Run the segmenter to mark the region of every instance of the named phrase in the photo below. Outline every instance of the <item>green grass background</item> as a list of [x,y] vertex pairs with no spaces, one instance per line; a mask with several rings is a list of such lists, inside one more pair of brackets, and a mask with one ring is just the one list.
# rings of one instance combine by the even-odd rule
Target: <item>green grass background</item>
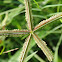
[[[21,29],[19,30],[23,29],[27,29],[27,24],[25,18],[25,13],[24,4],[24,0],[0,0],[0,30],[5,29],[11,30],[14,29]],[[62,62],[62,42],[61,44],[62,38],[62,17],[61,19],[55,20],[55,21],[44,26],[38,30],[36,32],[40,38],[42,38],[47,44],[49,48],[53,51],[54,59],[52,62]],[[62,0],[31,0],[32,11],[33,21],[33,26],[35,26],[41,21],[47,19],[51,16],[59,13],[62,12]],[[26,36],[14,37],[8,37],[0,36],[0,62],[17,62],[19,61],[20,53],[22,49],[23,44],[27,35]],[[32,40],[31,44],[31,48],[28,54],[28,57],[27,57],[25,62],[27,61],[30,62],[49,62],[43,53],[39,47],[38,49],[38,47],[35,43],[32,37],[31,42]],[[15,48],[19,48],[19,50],[7,53],[8,54],[2,54],[3,51],[7,51]],[[5,25],[7,26],[4,26]],[[37,51],[39,52],[36,52]]]

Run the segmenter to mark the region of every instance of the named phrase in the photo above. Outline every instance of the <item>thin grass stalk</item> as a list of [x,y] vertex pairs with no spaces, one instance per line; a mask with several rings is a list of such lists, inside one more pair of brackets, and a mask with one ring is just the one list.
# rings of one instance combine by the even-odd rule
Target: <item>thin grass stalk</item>
[[53,62],[59,62],[58,59],[58,50],[60,45],[62,41],[62,32],[61,35],[57,44],[56,48],[55,49],[55,53],[54,58],[55,58]]
[[31,32],[32,28],[32,14],[30,6],[30,0],[24,0],[25,4],[25,9],[26,15],[25,15],[28,26],[28,28]]
[[26,41],[23,46],[23,51],[22,49],[21,55],[20,62],[24,62],[25,59],[27,55],[29,49],[30,41],[31,33],[26,40]]
[[[45,62],[41,57],[36,54],[33,56],[40,62]],[[33,52],[31,49],[30,53],[32,54]]]
[[61,17],[62,17],[62,13],[55,15],[51,17],[48,19],[42,21],[36,26],[35,27],[33,31],[35,31],[49,22],[49,23]]
[[37,43],[38,47],[41,48],[41,49],[46,56],[50,62],[53,60],[53,56],[49,48],[48,48],[46,43],[42,40],[40,40],[40,39],[36,34],[32,34],[34,38],[36,43]]
[[14,48],[16,49],[12,49],[4,52],[2,53],[7,53],[11,52],[15,50],[18,50],[18,48]]

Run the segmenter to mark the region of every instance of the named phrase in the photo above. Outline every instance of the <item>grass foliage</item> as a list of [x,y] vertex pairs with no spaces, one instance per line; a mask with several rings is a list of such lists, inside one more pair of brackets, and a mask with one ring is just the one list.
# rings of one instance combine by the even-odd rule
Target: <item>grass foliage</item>
[[[24,0],[0,0],[0,62],[20,62],[20,54],[21,54],[21,51],[23,51],[24,52],[25,49],[24,50],[22,50],[22,46],[25,45],[24,48],[26,47],[27,49],[26,49],[26,53],[25,54],[27,54],[27,51],[29,49],[29,51],[27,57],[25,57],[26,55],[23,57],[24,58],[24,62],[49,62],[48,59],[47,59],[49,56],[47,56],[47,58],[45,56],[47,54],[48,55],[48,52],[47,52],[48,50],[51,49],[53,53],[52,55],[54,55],[54,58],[52,62],[62,62],[62,42],[61,42],[62,41],[62,18],[60,18],[60,16],[57,16],[56,18],[53,18],[53,17],[55,17],[54,15],[56,15],[57,14],[58,15],[58,14],[62,14],[62,1],[61,0],[30,0],[31,1],[31,4],[30,5],[31,5],[31,7],[28,7],[32,9],[32,14],[31,14],[31,10],[29,9],[29,14],[28,14],[28,10],[25,10],[26,7],[26,5],[24,5],[25,3],[24,3]],[[43,48],[43,52],[41,51],[42,49],[41,45],[43,45],[42,42],[39,42],[42,38],[46,42],[49,48],[49,49],[46,47],[46,52],[45,52],[45,49]],[[52,19],[53,21],[51,23],[48,23],[48,24],[42,25],[44,22],[43,23],[41,21],[46,19],[46,22],[47,20],[52,20],[50,19],[51,16],[54,16],[52,17],[53,19]],[[13,29],[18,29],[22,31],[21,33],[18,30],[13,30]],[[37,39],[38,40],[38,42],[37,41],[36,42],[34,41],[33,37],[35,38],[35,40]],[[28,34],[30,30],[30,33],[34,36],[32,37],[31,35]],[[34,35],[33,32],[31,30],[32,29],[34,31],[34,33],[37,33]],[[22,29],[28,29],[29,31],[26,30],[22,30]],[[29,19],[28,19],[28,17],[25,16],[29,16]],[[25,15],[25,11],[26,11],[26,15]],[[12,30],[12,31],[8,31],[8,30]],[[40,45],[38,44],[38,42],[40,43]],[[26,39],[27,36],[29,37]],[[28,41],[29,45],[27,44]],[[30,36],[31,36],[31,39],[30,39]],[[40,48],[37,47],[39,46]],[[28,22],[27,20],[29,20]],[[26,31],[28,32],[26,33]],[[3,34],[3,36],[1,36]],[[13,33],[14,35],[12,35]],[[21,35],[22,33],[23,35]],[[31,41],[30,43],[29,41]],[[27,47],[26,45],[28,45]],[[7,30],[7,31],[4,31]],[[26,36],[25,33],[26,33]],[[62,17],[62,15],[61,16]],[[32,18],[32,17],[34,17]],[[34,28],[34,27],[36,27]],[[3,30],[1,31],[1,30]],[[15,33],[17,33],[15,34]],[[38,34],[36,35],[36,34]],[[15,35],[17,35],[15,36]],[[38,37],[37,36],[38,35]],[[38,38],[38,37],[40,37]],[[39,39],[39,38],[41,38]],[[37,45],[36,44],[37,43]],[[39,45],[37,46],[37,45]],[[5,52],[7,52],[5,53]],[[45,55],[44,54],[45,53]],[[23,54],[22,55],[23,56]],[[29,15],[30,15],[30,16]],[[25,17],[26,17],[26,18]],[[58,18],[58,19],[57,19]],[[48,22],[49,22],[49,21]],[[38,28],[39,28],[39,29]],[[38,30],[37,29],[38,29]],[[9,36],[10,35],[10,36]],[[19,36],[20,35],[20,36]],[[24,43],[25,42],[25,43]],[[44,42],[43,42],[44,43]],[[45,45],[45,44],[44,44]],[[45,46],[44,46],[45,47]],[[18,48],[18,49],[17,49]],[[40,48],[41,48],[41,49]],[[9,51],[9,52],[8,51]],[[44,52],[44,53],[43,53]],[[50,53],[50,52],[49,52]],[[22,62],[23,62],[23,61]]]

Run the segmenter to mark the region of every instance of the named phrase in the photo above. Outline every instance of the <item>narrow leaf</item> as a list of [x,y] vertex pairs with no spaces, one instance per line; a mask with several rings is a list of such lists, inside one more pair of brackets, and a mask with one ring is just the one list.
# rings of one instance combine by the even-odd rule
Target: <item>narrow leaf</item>
[[0,56],[2,54],[5,49],[5,46],[3,46],[3,48],[0,53]]
[[20,2],[23,4],[24,4],[24,0],[17,0]]
[[36,51],[34,52],[25,59],[24,62],[27,62],[38,52]]
[[62,40],[62,33],[58,42],[55,50],[54,61],[55,62],[59,62],[58,59],[58,50]]
[[[6,26],[10,23],[11,23],[13,18],[18,15],[20,14],[20,13],[24,8],[24,6],[20,6],[22,7],[19,7],[5,11],[0,13],[0,15],[2,15],[8,13],[6,17],[5,16],[6,20],[5,21],[3,20],[0,24],[0,29],[5,25]],[[4,23],[4,24],[3,25],[3,23]]]
[[0,12],[0,16],[1,15],[11,12],[20,10],[20,12],[22,8],[23,8],[24,10],[24,7],[23,7],[21,8],[19,7],[12,9],[2,12]]
[[62,23],[62,19],[60,19],[61,24]]
[[23,30],[15,29],[13,30],[0,30],[0,36],[19,36],[25,34],[29,34],[29,31],[27,30]]
[[25,2],[25,10],[26,14],[25,17],[26,15],[26,19],[28,26],[28,28],[31,32],[32,28],[32,17],[30,5],[30,1],[28,0],[24,0]]
[[41,48],[41,49],[48,59],[50,61],[54,60],[53,59],[53,56],[50,50],[47,46],[45,42],[43,40],[39,40],[41,39],[35,34],[32,34],[39,48]]
[[[20,51],[23,49],[21,48],[13,55],[12,56],[7,62],[21,62],[19,61],[20,59]],[[15,59],[15,60],[14,61],[14,59]]]
[[55,15],[51,17],[48,19],[41,21],[36,27],[35,25],[34,31],[38,29],[43,26],[49,22],[51,22],[61,17],[62,17],[62,13]]
[[37,0],[33,0],[37,6],[37,8],[39,8],[40,10],[39,4],[35,1]]
[[[40,62],[45,62],[41,57],[36,54],[33,56]],[[30,52],[31,53],[33,53],[32,49]]]
[[56,4],[52,5],[47,5],[41,8],[43,9],[47,8],[52,7],[62,6],[62,4]]
[[8,13],[6,13],[4,20],[3,20],[1,25],[4,26],[5,26],[5,24],[8,18]]
[[43,38],[52,33],[62,27],[62,24],[60,24],[60,25],[54,28],[48,32],[44,35],[41,37]]
[[26,58],[29,47],[31,34],[30,34],[26,40],[26,41],[23,46],[23,51],[22,49],[21,55],[20,62],[24,62],[25,58]]

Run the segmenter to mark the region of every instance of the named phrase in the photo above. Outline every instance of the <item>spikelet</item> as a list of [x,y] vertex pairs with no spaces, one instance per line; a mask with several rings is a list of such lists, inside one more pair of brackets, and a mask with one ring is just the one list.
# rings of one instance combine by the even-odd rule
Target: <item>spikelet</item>
[[26,40],[26,41],[23,46],[23,51],[22,49],[21,55],[20,62],[23,62],[25,58],[27,55],[29,45],[30,41],[29,43],[31,35],[31,33]]
[[35,34],[33,34],[33,36],[39,48],[41,48],[41,49],[46,56],[50,62],[53,60],[53,56],[52,53],[49,48],[48,48],[46,43],[42,40],[40,40],[40,38]]
[[13,34],[6,33],[4,34],[0,34],[0,36],[11,37],[17,37],[22,36],[27,34],[29,33],[13,33],[15,34],[11,33]]
[[31,32],[32,26],[32,17],[30,5],[30,1],[28,0],[24,0],[25,4],[25,13],[26,11],[25,15],[28,26],[28,28]]
[[12,30],[0,30],[0,36],[8,36],[6,37],[10,36],[8,37],[15,37],[13,36],[18,37],[22,35],[29,34],[29,31],[27,30],[23,30],[16,29]]
[[0,33],[15,33],[13,32],[17,33],[15,32],[21,32],[21,33],[25,32],[29,32],[29,31],[24,29],[24,30],[15,29],[13,30],[0,30]]
[[38,29],[43,26],[49,22],[55,21],[54,20],[59,18],[62,17],[62,13],[60,14],[58,14],[53,16],[48,19],[42,21],[36,26],[35,27],[33,31],[37,30]]

